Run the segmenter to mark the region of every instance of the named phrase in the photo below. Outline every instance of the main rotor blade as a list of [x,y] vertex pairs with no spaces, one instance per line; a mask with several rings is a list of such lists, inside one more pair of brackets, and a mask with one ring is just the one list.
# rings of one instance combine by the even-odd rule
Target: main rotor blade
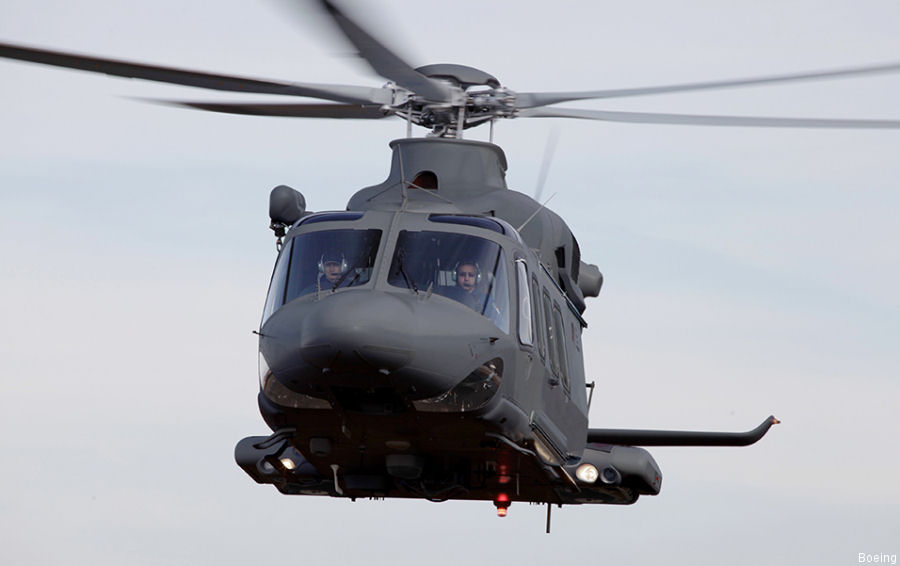
[[616,122],[682,125],[723,126],[764,127],[812,128],[875,129],[900,129],[900,120],[826,119],[724,116],[607,111],[558,108],[535,108],[519,111],[517,117],[549,117],[586,119]]
[[380,75],[394,82],[398,85],[417,94],[422,96],[431,101],[450,102],[452,98],[452,91],[447,85],[421,74],[352,20],[329,0],[322,0],[322,5],[342,31],[347,38],[357,50],[359,55]]
[[843,77],[858,75],[887,73],[900,71],[900,62],[888,64],[792,74],[740,79],[679,84],[637,88],[590,91],[569,92],[520,93],[516,95],[517,108],[530,108],[575,100],[623,97],[724,88],[752,85],[791,82],[807,80]]
[[221,113],[262,116],[318,118],[357,119],[380,119],[393,115],[389,112],[382,111],[380,106],[372,105],[338,104],[280,104],[258,103],[226,103],[145,99],[139,99],[155,103]]
[[548,137],[540,169],[535,193],[533,198],[536,202],[540,202],[540,200],[553,158],[559,137],[559,129],[554,127],[551,131]]
[[390,89],[342,85],[294,83],[217,74],[144,64],[10,44],[0,42],[0,57],[100,73],[122,77],[144,79],[154,81],[223,91],[301,96],[359,104],[391,104],[392,95]]

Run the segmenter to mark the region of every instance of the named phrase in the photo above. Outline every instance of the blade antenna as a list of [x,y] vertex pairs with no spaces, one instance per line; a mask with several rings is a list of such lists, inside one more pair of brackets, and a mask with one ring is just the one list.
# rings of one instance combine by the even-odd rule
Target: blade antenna
[[517,228],[517,232],[521,232],[521,231],[540,211],[544,209],[547,203],[559,193],[553,193],[538,209],[533,212],[525,222]]

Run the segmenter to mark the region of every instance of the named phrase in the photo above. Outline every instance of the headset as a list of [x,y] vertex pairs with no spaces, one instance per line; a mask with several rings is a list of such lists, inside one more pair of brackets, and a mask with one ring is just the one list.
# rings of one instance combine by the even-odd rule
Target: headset
[[[318,271],[320,275],[324,275],[324,267],[325,263],[337,263],[337,260],[333,259],[338,254],[323,253],[320,258],[318,265]],[[345,273],[349,266],[345,257],[342,252],[340,255],[341,273]]]
[[470,265],[474,266],[476,273],[476,285],[480,285],[482,280],[482,274],[480,266],[476,261],[468,259],[464,259],[456,263],[453,270],[454,276],[454,284],[458,283],[458,268],[462,265]]

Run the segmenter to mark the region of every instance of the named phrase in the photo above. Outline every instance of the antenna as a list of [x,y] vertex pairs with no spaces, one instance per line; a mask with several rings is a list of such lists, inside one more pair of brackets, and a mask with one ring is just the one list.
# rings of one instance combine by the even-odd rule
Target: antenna
[[401,210],[406,210],[408,195],[407,190],[407,186],[405,174],[405,170],[403,160],[403,154],[402,147],[398,147],[398,158],[400,167],[401,185],[401,193],[402,199]]
[[544,209],[547,203],[559,193],[553,193],[539,208],[534,211],[524,223],[517,228],[517,232],[521,232],[521,231],[540,211]]

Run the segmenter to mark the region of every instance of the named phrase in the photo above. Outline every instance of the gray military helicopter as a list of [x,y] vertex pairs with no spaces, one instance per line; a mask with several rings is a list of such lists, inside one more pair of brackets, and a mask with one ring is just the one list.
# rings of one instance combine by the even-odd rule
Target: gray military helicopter
[[[495,144],[462,139],[465,129],[487,124],[492,129],[499,118],[560,117],[607,121],[736,126],[839,128],[899,128],[899,121],[768,118],[632,113],[557,108],[559,102],[698,90],[898,71],[900,64],[722,81],[603,91],[518,93],[503,87],[493,75],[464,65],[438,64],[414,69],[332,2],[322,0],[322,6],[364,60],[389,83],[379,88],[272,81],[176,69],[0,43],[2,57],[115,75],[218,90],[319,98],[330,103],[246,104],[170,101],[165,103],[214,112],[291,117],[377,119],[398,116],[407,121],[407,138],[392,141],[392,165],[387,180],[354,193],[344,211],[310,212],[301,193],[282,185],[271,192],[269,213],[279,250],[259,330],[260,410],[273,435],[247,437],[236,444],[235,460],[253,479],[287,494],[347,497],[492,501],[501,517],[513,501],[548,504],[548,531],[551,505],[596,503],[629,504],[660,491],[662,474],[645,446],[744,446],[758,441],[777,420],[770,416],[754,429],[743,433],[590,429],[587,416],[595,386],[586,380],[581,339],[587,298],[598,296],[603,282],[598,267],[583,261],[577,241],[563,219],[532,198],[506,188],[506,155]],[[431,129],[428,138],[411,137],[413,124]]]

